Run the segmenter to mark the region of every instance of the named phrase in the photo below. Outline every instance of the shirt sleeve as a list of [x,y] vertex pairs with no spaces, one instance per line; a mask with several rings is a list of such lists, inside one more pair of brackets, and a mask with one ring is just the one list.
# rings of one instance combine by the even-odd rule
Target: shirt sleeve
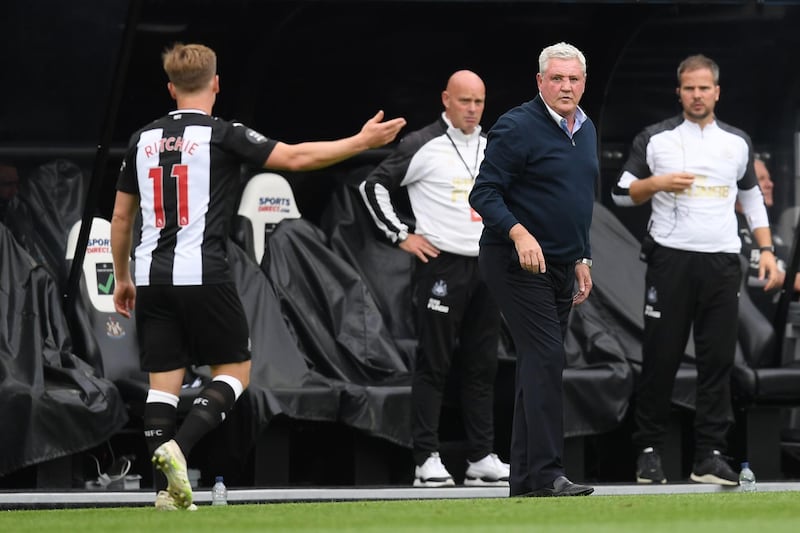
[[116,189],[129,194],[139,195],[139,190],[135,166],[136,146],[136,142],[131,142],[123,158],[120,168],[117,180]]
[[396,244],[408,237],[409,230],[408,225],[402,222],[396,211],[392,198],[400,187],[407,174],[410,162],[418,148],[418,144],[413,142],[413,138],[406,137],[401,141],[396,149],[374,169],[360,185],[359,190],[366,206],[375,224],[383,233],[389,241]]
[[277,143],[277,141],[269,138],[262,134],[238,122],[232,122],[227,130],[224,141],[224,145],[225,149],[231,151],[244,161],[254,166],[263,167],[267,159]]
[[628,158],[624,164],[617,182],[612,190],[612,199],[616,205],[626,207],[635,206],[634,202],[630,197],[630,184],[639,179],[643,179],[651,176],[652,172],[647,161],[647,147],[650,136],[647,132],[641,132],[634,138]]

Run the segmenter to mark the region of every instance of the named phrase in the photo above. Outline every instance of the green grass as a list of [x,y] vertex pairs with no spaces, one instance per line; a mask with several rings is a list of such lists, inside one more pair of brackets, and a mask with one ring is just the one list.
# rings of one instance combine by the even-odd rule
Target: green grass
[[764,492],[758,493],[639,495],[524,499],[516,498],[304,503],[240,504],[223,507],[201,506],[197,512],[158,512],[149,507],[15,511],[0,512],[0,531],[11,533],[77,532],[86,533],[158,533],[176,531],[220,533],[247,531],[270,532],[437,532],[574,532],[578,531],[626,533],[632,532],[775,533],[800,531],[800,492]]

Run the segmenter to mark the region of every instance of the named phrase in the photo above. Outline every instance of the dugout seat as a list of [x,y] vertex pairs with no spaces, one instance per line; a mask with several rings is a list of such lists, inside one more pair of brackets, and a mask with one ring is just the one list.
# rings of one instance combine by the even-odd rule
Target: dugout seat
[[292,188],[288,181],[283,176],[273,173],[261,173],[249,178],[242,192],[237,213],[233,235],[234,239],[259,265],[264,254],[265,242],[280,221],[287,218],[300,218],[301,214],[297,206]]
[[[291,350],[286,344],[279,354],[270,349],[272,370],[262,374],[281,401],[286,415],[295,420],[325,421],[332,413],[337,422],[354,430],[354,480],[383,479],[385,472],[362,474],[369,469],[362,456],[363,435],[373,435],[407,447],[410,424],[406,407],[410,391],[405,365],[399,360],[396,348],[386,333],[369,291],[361,278],[330,250],[322,232],[308,221],[302,220],[291,186],[284,177],[271,173],[263,173],[252,177],[244,186],[231,238],[260,269],[260,273],[269,287],[259,298],[269,301],[276,295],[284,322],[294,340]],[[253,296],[253,279],[248,276],[251,280],[240,295],[245,303]],[[233,260],[240,255],[231,250],[230,257],[235,269],[251,270],[240,260]],[[253,336],[254,360],[257,340]],[[274,379],[285,373],[284,379]],[[254,362],[254,376],[258,372]]]
[[[147,373],[139,368],[139,351],[134,310],[130,319],[122,318],[115,310],[113,300],[115,282],[110,242],[111,225],[107,219],[96,217],[92,221],[83,266],[79,289],[75,302],[76,307],[71,327],[77,353],[84,355],[86,360],[96,368],[100,374],[113,382],[119,389],[131,414],[141,417],[149,385]],[[191,402],[207,379],[207,373],[199,371],[187,373],[186,385],[180,396],[179,413],[185,414],[191,406]],[[81,225],[79,220],[72,227],[67,237],[66,256],[67,264],[71,265],[74,258]]]
[[[747,259],[742,256],[743,282],[739,300],[739,341],[732,378],[733,393],[742,427],[741,435],[745,456],[759,472],[759,476],[765,479],[782,479],[781,454],[782,411],[789,407],[800,407],[800,363],[794,360],[793,354],[781,354],[776,346],[777,334],[772,324],[750,299],[745,280],[749,265]],[[790,322],[787,326],[786,337],[792,335],[796,326]]]
[[[125,319],[116,313],[113,302],[113,293],[115,285],[110,239],[110,222],[101,218],[93,218],[87,245],[76,303],[75,323],[77,327],[76,343],[82,343],[80,352],[103,375],[114,382],[120,380],[147,383],[147,375],[139,369],[138,350],[134,318]],[[72,226],[67,238],[66,259],[70,266],[74,259],[81,225],[80,220]]]
[[785,209],[780,215],[775,231],[782,241],[788,245],[794,242],[794,235],[800,215],[800,206],[793,206]]
[[273,283],[284,314],[310,367],[329,379],[340,384],[343,390],[339,420],[346,425],[405,447],[410,447],[410,370],[388,330],[372,294],[357,271],[328,247],[324,232],[304,218],[281,222],[267,243],[267,251],[261,263],[261,269]]

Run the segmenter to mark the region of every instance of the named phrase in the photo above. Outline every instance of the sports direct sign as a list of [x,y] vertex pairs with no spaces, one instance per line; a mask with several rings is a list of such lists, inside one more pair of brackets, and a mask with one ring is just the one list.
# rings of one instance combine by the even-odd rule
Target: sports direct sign
[[111,253],[110,243],[110,239],[104,238],[90,238],[87,243],[86,254]]
[[258,209],[259,212],[289,212],[291,209],[292,202],[290,198],[277,196],[269,196],[267,197],[260,197]]

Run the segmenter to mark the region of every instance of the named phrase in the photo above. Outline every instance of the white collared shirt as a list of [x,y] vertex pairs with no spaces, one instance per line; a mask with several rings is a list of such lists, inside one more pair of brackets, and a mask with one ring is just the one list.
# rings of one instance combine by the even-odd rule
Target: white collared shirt
[[565,118],[560,115],[550,107],[540,93],[539,95],[547,110],[551,117],[570,138],[580,129],[583,123],[587,120],[587,116],[583,110],[578,106],[576,109],[574,120],[574,127],[572,131],[569,131],[566,118]]

